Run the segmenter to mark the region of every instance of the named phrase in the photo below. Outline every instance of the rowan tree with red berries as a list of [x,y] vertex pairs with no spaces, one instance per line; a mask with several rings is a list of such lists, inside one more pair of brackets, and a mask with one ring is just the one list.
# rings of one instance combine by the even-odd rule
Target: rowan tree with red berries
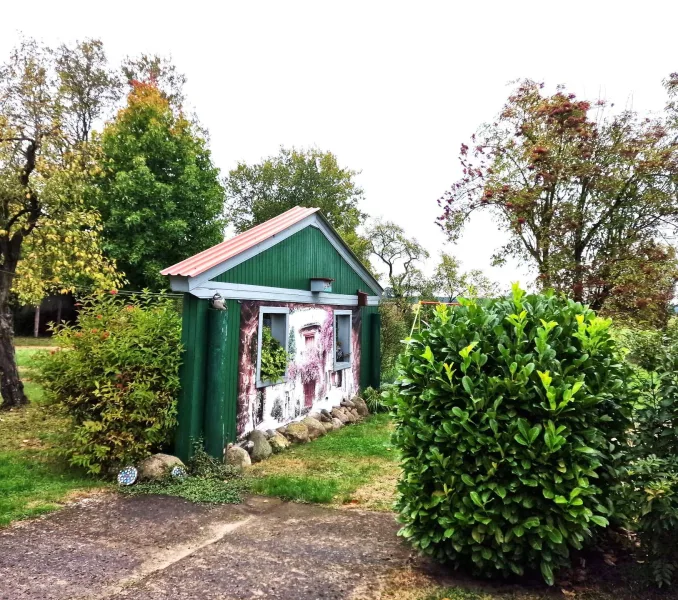
[[498,264],[514,255],[536,268],[539,287],[560,290],[592,307],[642,324],[663,325],[668,317],[668,308],[678,276],[678,263],[669,242],[678,227],[678,139],[669,112],[666,118],[643,119],[629,109],[612,115],[604,100],[592,104],[559,87],[554,94],[547,95],[542,84],[524,79],[511,94],[495,123],[482,127],[469,144],[462,144],[460,158],[464,176],[438,201],[444,211],[438,220],[452,242],[457,239],[473,212],[491,211],[500,228],[510,233],[509,242],[494,255]]

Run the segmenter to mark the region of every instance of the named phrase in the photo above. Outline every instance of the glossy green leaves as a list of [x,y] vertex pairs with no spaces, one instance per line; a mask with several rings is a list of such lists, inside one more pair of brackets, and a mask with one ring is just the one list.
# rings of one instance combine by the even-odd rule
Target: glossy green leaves
[[629,413],[629,396],[626,391],[627,371],[608,332],[609,324],[581,305],[552,295],[528,296],[516,286],[512,298],[484,305],[464,300],[459,307],[437,307],[430,321],[414,334],[399,362],[399,377],[389,399],[398,425],[393,439],[403,455],[403,475],[399,483],[400,499],[398,505],[404,526],[401,534],[428,555],[469,568],[482,576],[539,571],[548,583],[553,585],[558,569],[568,565],[570,549],[580,549],[596,530],[607,526],[612,506],[610,488],[616,476]]

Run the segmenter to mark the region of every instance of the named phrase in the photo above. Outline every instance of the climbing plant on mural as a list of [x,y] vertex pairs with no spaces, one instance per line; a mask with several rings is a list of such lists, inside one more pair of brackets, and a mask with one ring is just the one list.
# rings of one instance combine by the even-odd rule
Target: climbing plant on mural
[[265,341],[274,336],[262,330],[261,381],[267,384],[257,386],[257,345],[260,309],[277,304],[246,301],[241,306],[240,354],[238,403],[238,435],[242,436],[253,428],[273,428],[309,412],[331,407],[356,392],[359,384],[360,344],[360,312],[353,313],[353,326],[351,357],[351,367],[336,372],[334,361],[334,321],[335,307],[324,305],[288,304],[289,314],[286,337],[287,349],[284,364],[282,360],[276,365],[277,372],[269,373],[266,367],[270,357],[263,357]]
[[261,377],[262,381],[274,383],[280,382],[284,376],[286,371],[288,357],[287,353],[280,343],[273,337],[270,327],[264,327],[262,331],[261,366]]

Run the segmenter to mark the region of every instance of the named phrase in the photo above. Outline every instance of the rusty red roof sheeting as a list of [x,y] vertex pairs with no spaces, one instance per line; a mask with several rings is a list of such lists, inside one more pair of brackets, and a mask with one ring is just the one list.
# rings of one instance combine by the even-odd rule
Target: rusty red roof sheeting
[[160,274],[165,275],[194,277],[212,268],[283,231],[292,225],[319,211],[319,208],[306,208],[297,206],[279,215],[232,238],[214,246],[165,269]]

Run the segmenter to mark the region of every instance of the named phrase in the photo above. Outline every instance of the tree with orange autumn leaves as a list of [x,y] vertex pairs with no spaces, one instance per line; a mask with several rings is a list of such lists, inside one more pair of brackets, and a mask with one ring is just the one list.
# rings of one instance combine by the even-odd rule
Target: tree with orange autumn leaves
[[507,244],[494,257],[499,264],[508,256],[515,256],[536,268],[539,287],[559,290],[597,310],[637,324],[659,326],[665,324],[678,275],[678,262],[670,241],[678,226],[678,144],[676,122],[667,111],[667,118],[641,118],[629,109],[612,115],[604,100],[592,104],[559,87],[552,95],[545,94],[543,84],[524,79],[512,93],[496,121],[481,128],[469,145],[462,144],[460,158],[464,176],[438,201],[443,211],[438,221],[451,241],[457,239],[472,213],[489,210],[500,227],[511,235]]

